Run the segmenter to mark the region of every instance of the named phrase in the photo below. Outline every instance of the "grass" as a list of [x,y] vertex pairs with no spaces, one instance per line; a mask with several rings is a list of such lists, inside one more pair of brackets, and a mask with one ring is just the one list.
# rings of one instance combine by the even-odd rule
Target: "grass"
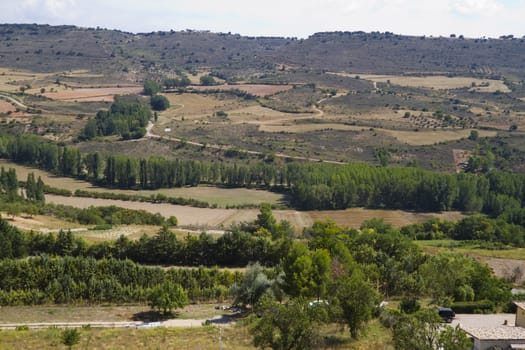
[[53,217],[41,215],[25,216],[27,215],[20,215],[12,217],[3,212],[0,212],[1,216],[8,219],[12,225],[24,230],[43,231],[49,230],[68,229],[72,229],[77,228],[84,227],[86,226]]
[[512,247],[501,249],[488,249],[480,248],[479,242],[469,241],[441,240],[432,240],[426,241],[420,240],[422,241],[415,241],[415,243],[428,253],[435,254],[444,251],[454,251],[459,253],[484,257],[489,258],[525,260],[525,248],[512,248]]
[[501,80],[485,79],[480,79],[468,77],[451,77],[435,75],[431,76],[420,77],[385,75],[359,75],[363,79],[386,83],[388,80],[392,84],[410,87],[420,87],[434,89],[454,89],[471,87],[473,83],[480,89],[476,88],[476,91],[491,92],[498,90],[505,92],[510,92],[509,88]]
[[[128,349],[212,349],[219,348],[219,339],[221,339],[223,349],[240,350],[256,349],[252,344],[252,337],[247,326],[228,326],[224,327],[202,326],[204,327],[180,328],[126,329],[81,329],[80,343],[74,348],[83,349]],[[324,349],[346,349],[365,350],[378,349],[393,350],[390,332],[382,327],[377,320],[373,320],[358,341],[350,339],[347,331],[341,331],[340,327],[334,324],[321,327],[321,333],[327,343]],[[35,331],[2,331],[2,337],[0,341],[0,349],[55,349],[63,347],[60,337],[62,330],[54,328]]]
[[[116,350],[120,349],[124,350],[141,349],[153,350],[160,349],[206,349],[219,348],[219,329],[215,327],[195,327],[193,328],[170,328],[142,329],[81,329],[80,343],[74,347],[78,349]],[[31,331],[3,331],[0,343],[0,349],[35,349],[48,350],[66,347],[62,345],[60,337],[62,330],[52,328],[47,330]],[[255,349],[251,344],[251,337],[245,328],[229,327],[223,327],[221,336],[224,349],[240,350]]]

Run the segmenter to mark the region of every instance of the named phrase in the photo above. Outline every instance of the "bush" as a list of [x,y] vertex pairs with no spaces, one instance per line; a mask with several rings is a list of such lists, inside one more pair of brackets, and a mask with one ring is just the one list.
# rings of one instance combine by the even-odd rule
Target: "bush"
[[421,307],[417,299],[413,298],[403,298],[400,304],[400,309],[403,313],[410,314],[419,311],[420,307]]
[[457,302],[452,304],[451,307],[456,313],[477,314],[484,313],[489,313],[494,311],[494,303],[489,300],[478,300],[480,301],[462,302]]
[[169,100],[165,97],[160,95],[156,95],[151,98],[151,99],[150,103],[153,110],[158,111],[162,111],[168,109],[170,106]]

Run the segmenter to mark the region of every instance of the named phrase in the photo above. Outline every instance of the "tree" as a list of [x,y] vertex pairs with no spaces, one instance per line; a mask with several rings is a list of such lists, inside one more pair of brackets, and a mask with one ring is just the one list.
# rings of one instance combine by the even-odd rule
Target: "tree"
[[153,110],[158,111],[163,111],[169,108],[170,106],[169,100],[164,96],[160,95],[156,95],[151,97],[150,103]]
[[458,327],[454,328],[447,326],[443,327],[442,321],[437,312],[431,309],[426,309],[410,315],[401,315],[396,321],[393,328],[393,339],[395,350],[435,350],[439,349],[448,350],[467,350],[472,348],[472,344],[465,332]]
[[68,347],[68,349],[72,349],[73,346],[79,343],[80,339],[80,332],[76,329],[67,329],[62,332],[62,343]]
[[170,216],[167,220],[167,224],[171,226],[175,226],[174,227],[178,225],[178,220],[176,216]]
[[260,208],[260,212],[257,216],[256,222],[255,223],[259,226],[266,229],[272,233],[275,229],[276,224],[276,220],[272,213],[271,206],[269,203],[263,203]]
[[171,313],[173,309],[182,308],[188,304],[188,299],[186,291],[179,285],[177,285],[170,281],[165,281],[165,282],[155,287],[150,291],[149,296],[149,303],[152,308],[160,311],[164,314]]
[[235,283],[230,290],[231,294],[235,296],[234,304],[241,304],[246,306],[249,305],[253,307],[263,295],[265,293],[272,287],[273,281],[268,278],[263,269],[257,262],[256,264],[248,266],[244,275],[242,282],[239,284]]
[[146,80],[144,83],[143,87],[144,89],[144,94],[149,96],[153,96],[160,92],[161,90],[161,86],[156,81],[152,80]]
[[336,306],[339,319],[348,325],[352,338],[357,339],[360,331],[362,330],[366,322],[370,320],[372,316],[372,312],[378,300],[378,293],[366,279],[364,273],[356,268],[350,276],[343,276],[337,279],[334,284],[332,294],[335,298],[330,302]]
[[479,137],[479,132],[476,130],[472,130],[469,135],[468,139],[473,141],[477,141]]
[[311,307],[305,302],[299,299],[293,299],[285,304],[278,303],[270,297],[264,297],[258,306],[256,312],[262,316],[250,330],[250,333],[254,335],[254,345],[259,348],[263,349],[268,347],[275,350],[303,350],[312,349],[316,347],[320,340],[318,331],[320,322],[322,319],[316,309]]
[[216,85],[217,83],[213,76],[209,75],[204,75],[200,77],[200,81],[201,85],[205,86],[209,86]]

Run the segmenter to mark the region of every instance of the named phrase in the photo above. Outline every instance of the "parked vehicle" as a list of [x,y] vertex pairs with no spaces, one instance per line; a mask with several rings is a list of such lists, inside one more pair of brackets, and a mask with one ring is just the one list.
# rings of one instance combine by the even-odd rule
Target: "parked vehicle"
[[439,307],[438,309],[438,313],[439,315],[443,320],[444,321],[450,324],[455,317],[455,312],[450,308]]

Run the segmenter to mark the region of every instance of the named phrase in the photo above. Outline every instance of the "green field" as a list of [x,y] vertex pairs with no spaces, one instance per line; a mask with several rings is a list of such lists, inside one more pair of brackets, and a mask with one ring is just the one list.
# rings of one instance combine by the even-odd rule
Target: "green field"
[[[238,350],[254,349],[248,326],[224,326],[220,328],[212,326],[204,326],[202,327],[180,328],[130,329],[82,329],[80,342],[74,349],[121,350],[148,349],[179,349],[186,350],[219,349],[219,339],[221,339],[223,349]],[[359,340],[351,340],[347,330],[343,330],[337,325],[322,326],[321,333],[327,343],[323,349],[351,349],[368,350],[377,349],[392,350],[391,334],[382,327],[378,321],[372,321],[362,336]],[[45,330],[31,331],[2,331],[2,336],[0,340],[0,349],[4,350],[17,349],[65,349],[61,342],[61,329],[50,328]]]
[[471,255],[479,256],[489,258],[525,260],[525,248],[519,248],[507,247],[499,249],[495,248],[491,249],[480,247],[480,242],[445,240],[431,240],[427,241],[416,241],[414,242],[425,251],[433,254],[442,251],[453,251]]

